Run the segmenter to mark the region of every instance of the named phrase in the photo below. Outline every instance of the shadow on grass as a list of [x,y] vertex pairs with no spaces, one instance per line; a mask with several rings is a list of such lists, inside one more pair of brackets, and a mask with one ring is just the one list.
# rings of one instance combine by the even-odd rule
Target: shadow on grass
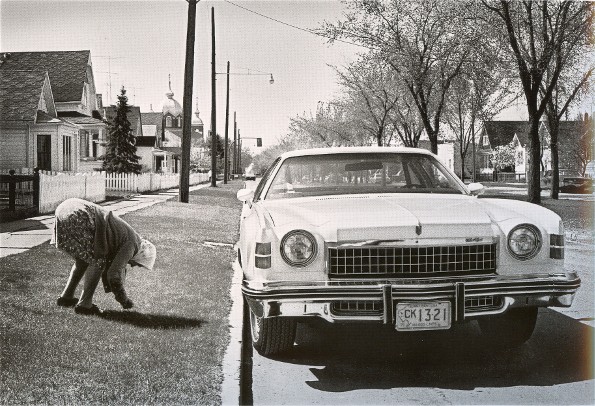
[[101,316],[103,319],[150,329],[178,329],[197,328],[201,326],[203,322],[202,320],[177,316],[167,315],[163,315],[145,314],[134,311],[125,311],[105,310]]

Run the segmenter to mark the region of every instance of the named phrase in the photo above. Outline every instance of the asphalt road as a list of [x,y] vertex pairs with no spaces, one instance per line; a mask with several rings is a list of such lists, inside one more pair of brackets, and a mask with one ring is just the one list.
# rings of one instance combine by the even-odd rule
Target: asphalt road
[[288,355],[275,359],[264,358],[254,351],[251,374],[252,382],[250,394],[254,405],[309,404],[337,405],[342,404],[440,404],[513,404],[517,405],[538,404],[572,405],[579,404],[594,404],[593,345],[594,320],[593,277],[595,251],[591,243],[567,240],[565,265],[578,271],[583,281],[572,308],[540,309],[537,326],[532,338],[519,349],[494,351],[481,340],[476,322],[459,325],[448,331],[417,333],[399,333],[379,326],[361,325],[356,327],[300,324],[294,350]]

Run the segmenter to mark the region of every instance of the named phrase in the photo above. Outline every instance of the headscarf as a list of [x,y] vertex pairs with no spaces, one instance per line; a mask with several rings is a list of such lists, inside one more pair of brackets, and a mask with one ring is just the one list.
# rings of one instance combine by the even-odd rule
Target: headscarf
[[149,270],[152,270],[156,259],[156,247],[152,243],[147,240],[143,238],[141,241],[141,245],[137,253],[130,259],[133,261],[143,267]]

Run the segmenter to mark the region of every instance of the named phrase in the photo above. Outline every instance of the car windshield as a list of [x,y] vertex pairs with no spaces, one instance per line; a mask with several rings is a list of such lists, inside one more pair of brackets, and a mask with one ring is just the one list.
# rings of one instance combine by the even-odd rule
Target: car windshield
[[466,194],[465,190],[445,168],[433,157],[425,154],[405,153],[344,153],[340,154],[332,154],[291,157],[284,160],[272,181],[264,199],[292,198],[316,195],[356,194],[373,193],[437,193]]

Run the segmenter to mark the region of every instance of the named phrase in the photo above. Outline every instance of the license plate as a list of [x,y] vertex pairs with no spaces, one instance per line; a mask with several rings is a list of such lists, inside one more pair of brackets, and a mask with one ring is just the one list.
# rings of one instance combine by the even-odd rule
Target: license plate
[[400,331],[423,330],[432,330],[449,329],[451,325],[451,302],[405,302],[397,303],[396,308],[396,330]]

